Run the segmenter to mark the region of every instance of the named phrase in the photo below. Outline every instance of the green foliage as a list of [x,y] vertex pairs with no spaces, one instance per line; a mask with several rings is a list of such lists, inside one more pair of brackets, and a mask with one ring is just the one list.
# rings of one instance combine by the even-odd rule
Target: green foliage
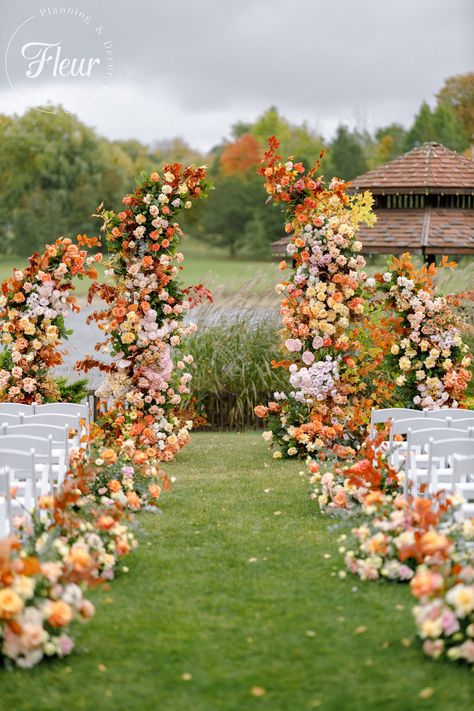
[[59,391],[59,401],[64,402],[79,403],[87,397],[88,389],[88,379],[82,379],[71,382],[65,377],[56,377],[54,379]]
[[366,158],[364,154],[363,141],[361,134],[357,131],[351,131],[345,126],[342,125],[338,127],[335,138],[332,143],[331,148],[331,160],[335,175],[342,179],[349,180],[366,172],[368,166]]
[[271,320],[253,320],[240,318],[232,322],[220,321],[214,324],[203,325],[187,341],[187,351],[192,354],[195,362],[193,370],[192,392],[191,396],[196,399],[200,411],[204,411],[211,426],[215,428],[232,429],[244,428],[257,422],[252,409],[261,402],[273,399],[273,392],[286,389],[288,382],[288,373],[284,368],[275,369],[271,367],[271,360],[280,360],[278,325]]
[[411,128],[406,137],[405,149],[409,150],[416,146],[428,141],[432,141],[440,143],[449,148],[461,152],[469,146],[469,140],[463,126],[457,117],[453,108],[447,103],[440,103],[433,111],[426,102],[423,102]]

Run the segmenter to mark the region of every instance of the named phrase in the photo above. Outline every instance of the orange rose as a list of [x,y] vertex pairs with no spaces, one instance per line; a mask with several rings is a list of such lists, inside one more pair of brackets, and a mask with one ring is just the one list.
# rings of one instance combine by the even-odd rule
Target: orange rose
[[334,498],[334,502],[338,507],[342,508],[346,508],[347,506],[347,499],[345,493],[346,492],[339,490],[341,491],[338,491]]
[[15,591],[10,588],[5,588],[0,591],[0,618],[5,619],[11,619],[21,612],[24,606],[23,600]]
[[141,502],[139,496],[134,492],[133,491],[129,491],[128,493],[127,491],[127,499],[130,506],[131,507],[135,509],[140,509],[141,507]]
[[89,554],[86,548],[81,545],[74,545],[71,549],[68,562],[70,562],[75,570],[79,572],[83,572],[87,571],[90,567],[91,563],[91,559]]
[[116,493],[120,491],[122,487],[120,482],[116,479],[112,479],[108,484],[108,486],[111,492]]
[[51,602],[49,609],[48,622],[54,627],[63,627],[68,625],[72,620],[73,616],[71,608],[67,603],[61,600]]
[[449,540],[446,536],[439,533],[436,530],[432,529],[423,534],[419,541],[419,545],[423,556],[431,556],[439,552],[443,552],[449,548],[451,544]]
[[117,454],[115,450],[108,448],[110,449],[105,449],[100,452],[100,456],[104,461],[107,464],[114,464],[117,460]]
[[410,586],[412,592],[415,597],[420,598],[431,595],[436,592],[442,589],[443,583],[443,578],[441,574],[433,572],[428,569],[419,569],[415,576],[411,579]]
[[145,462],[147,458],[145,452],[135,452],[133,459],[134,463],[139,464],[141,464]]
[[129,543],[125,539],[119,538],[120,539],[116,539],[116,550],[118,554],[118,555],[122,556],[128,554],[130,551],[130,547]]
[[148,487],[148,491],[153,498],[158,499],[161,493],[161,489],[158,484],[150,484]]
[[114,526],[115,522],[113,518],[113,517],[104,514],[104,515],[99,516],[97,520],[97,527],[103,530],[109,530]]
[[39,497],[38,502],[38,506],[39,508],[44,510],[53,508],[54,504],[54,497],[49,495],[44,495]]
[[150,177],[151,181],[155,182],[159,181],[160,177],[158,173],[157,172],[153,172]]
[[264,418],[267,415],[268,411],[268,407],[267,407],[263,405],[257,405],[254,409],[255,414],[260,418]]
[[21,292],[16,292],[13,297],[14,302],[19,303],[21,303],[25,301],[25,297],[23,293]]

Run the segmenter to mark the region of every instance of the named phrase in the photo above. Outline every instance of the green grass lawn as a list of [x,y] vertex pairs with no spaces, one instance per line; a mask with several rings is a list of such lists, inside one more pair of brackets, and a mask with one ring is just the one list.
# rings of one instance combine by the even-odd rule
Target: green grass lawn
[[[351,577],[340,580],[336,573],[341,569],[333,520],[321,517],[308,499],[306,478],[299,476],[301,465],[296,462],[274,462],[258,434],[222,434],[196,433],[190,446],[166,469],[177,478],[172,494],[163,501],[163,514],[142,516],[141,548],[128,562],[130,571],[119,578],[108,591],[94,591],[98,615],[78,632],[79,649],[67,660],[46,663],[29,672],[0,673],[0,708],[4,711],[56,711],[82,709],[97,711],[300,711],[315,709],[362,711],[384,709],[401,711],[467,709],[472,701],[472,674],[464,667],[433,662],[424,657],[413,638],[410,595],[407,586],[361,582]],[[254,686],[266,691],[260,696],[251,695]]]
[[[237,290],[249,281],[255,282],[252,288],[260,294],[273,293],[278,279],[279,272],[277,262],[252,261],[229,257],[224,251],[205,244],[195,239],[184,237],[182,248],[185,258],[183,265],[182,280],[187,285],[203,283],[211,290],[215,290],[225,284],[226,294]],[[9,277],[14,268],[21,268],[27,265],[27,258],[15,256],[0,256],[0,282]],[[90,283],[88,279],[76,279],[76,296],[85,296]],[[102,266],[98,265],[99,279],[104,275]]]

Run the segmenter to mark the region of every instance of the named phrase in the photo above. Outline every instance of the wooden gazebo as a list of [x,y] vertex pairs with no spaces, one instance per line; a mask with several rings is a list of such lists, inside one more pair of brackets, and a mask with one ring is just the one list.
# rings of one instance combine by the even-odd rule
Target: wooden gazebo
[[[354,179],[352,185],[355,192],[369,190],[374,196],[374,209],[378,220],[371,229],[362,224],[359,235],[365,253],[384,253],[421,252],[429,261],[439,254],[474,254],[474,162],[436,143],[425,143],[394,160]],[[286,236],[272,244],[273,255],[284,254],[288,240]]]

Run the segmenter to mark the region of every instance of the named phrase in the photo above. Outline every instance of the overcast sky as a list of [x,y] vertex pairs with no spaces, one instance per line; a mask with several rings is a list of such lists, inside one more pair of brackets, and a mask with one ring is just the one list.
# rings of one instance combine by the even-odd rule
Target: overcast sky
[[[473,47],[474,3],[470,0],[272,0],[78,0],[76,4],[40,2],[33,0],[1,0],[0,44],[4,58],[0,87],[0,112],[11,114],[48,101],[62,104],[109,138],[137,138],[149,142],[179,135],[204,151],[228,136],[231,125],[238,120],[252,120],[270,105],[276,105],[285,116],[296,122],[304,121],[328,138],[340,122],[370,129],[396,120],[408,126],[423,99],[430,101],[448,76],[473,70]],[[69,69],[60,60],[84,57],[83,71],[92,60],[89,77],[59,77]],[[54,8],[72,9],[68,15],[54,15]]]

